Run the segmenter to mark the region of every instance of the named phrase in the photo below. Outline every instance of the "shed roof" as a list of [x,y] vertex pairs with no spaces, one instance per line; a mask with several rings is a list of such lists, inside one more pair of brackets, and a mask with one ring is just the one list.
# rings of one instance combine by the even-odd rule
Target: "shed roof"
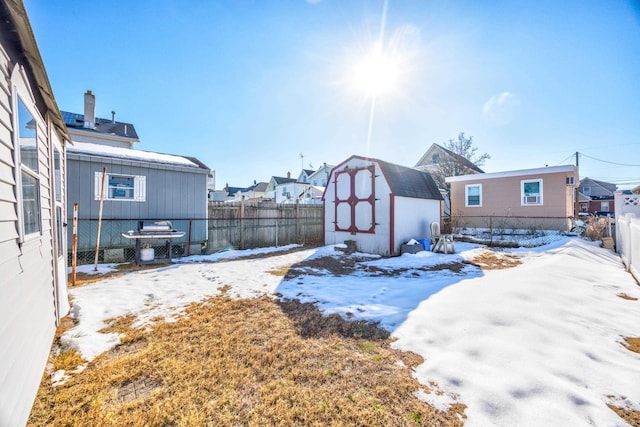
[[68,148],[69,153],[75,153],[134,160],[155,163],[176,165],[186,167],[191,167],[200,169],[209,170],[209,168],[197,159],[184,157],[177,155],[152,152],[140,150],[109,146],[100,144],[75,142],[73,146]]
[[336,170],[343,164],[353,159],[359,159],[365,161],[378,163],[381,170],[395,196],[426,199],[441,200],[443,199],[437,185],[430,174],[426,172],[373,158],[354,155],[334,168],[332,172]]
[[137,133],[133,124],[115,121],[108,119],[100,118],[96,117],[95,122],[95,127],[91,129],[84,127],[84,114],[73,113],[65,111],[61,111],[62,117],[66,126],[71,129],[83,130],[89,132],[95,132],[100,134],[115,135],[121,137],[139,140]]
[[370,159],[379,163],[384,175],[387,179],[392,190],[396,196],[439,200],[443,199],[435,181],[429,173],[380,160]]

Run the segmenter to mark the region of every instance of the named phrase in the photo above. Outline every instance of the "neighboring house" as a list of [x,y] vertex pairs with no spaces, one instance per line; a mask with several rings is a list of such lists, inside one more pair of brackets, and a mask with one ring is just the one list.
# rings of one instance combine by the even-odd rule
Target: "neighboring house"
[[463,166],[464,172],[465,175],[481,173],[484,173],[484,171],[467,159],[439,145],[434,143],[425,153],[413,168],[423,171],[430,172],[430,173],[434,172],[443,161],[451,160],[451,159]]
[[297,179],[298,182],[302,182],[305,183],[310,182],[309,179],[309,178],[315,171],[311,169],[302,169],[302,170]]
[[615,184],[588,178],[584,178],[580,182],[578,189],[579,195],[580,212],[593,214],[598,213],[614,213],[615,209],[614,196],[618,186]]
[[284,177],[272,176],[267,186],[265,197],[273,200],[279,203],[287,199],[287,193],[292,194],[290,189],[293,188],[290,186],[297,182],[297,180],[292,178],[289,171],[286,178]]
[[329,177],[330,172],[334,166],[325,164],[324,162],[323,166],[309,176],[308,183],[313,186],[320,187],[326,187]]
[[569,218],[573,216],[573,210],[578,172],[577,167],[572,165],[458,176],[445,178],[451,187],[451,198],[452,216],[459,225],[474,228],[487,228],[498,225],[498,222],[490,223],[490,219],[503,220],[500,224],[508,228],[527,229],[535,228],[545,230],[567,230],[570,224]]
[[[94,117],[95,99],[89,91],[85,96],[85,115],[63,113],[74,144],[68,152],[67,188],[68,213],[72,213],[74,203],[78,203],[78,252],[95,251],[97,220],[99,216],[103,169],[106,169],[100,247],[109,249],[102,252],[104,261],[118,262],[131,257],[125,251],[133,251],[134,241],[123,237],[121,233],[137,229],[138,220],[171,220],[174,229],[186,232],[181,240],[174,240],[174,248],[184,247],[190,242],[189,253],[198,253],[207,239],[207,204],[208,194],[207,183],[211,170],[196,158],[138,150],[131,148],[139,140],[133,124],[107,121]],[[108,126],[111,130],[105,134],[101,131]],[[84,118],[94,118],[95,122]],[[102,123],[92,127],[92,123]],[[73,222],[70,215],[68,222]]]
[[440,214],[442,197],[435,182],[429,173],[375,159],[358,156],[352,156],[332,169],[323,197],[325,244],[338,244],[350,240],[356,241],[357,250],[386,256],[399,254],[401,245],[412,239],[429,239],[429,224],[441,221]]
[[21,1],[12,0],[0,2],[0,94],[0,278],[0,426],[20,426],[26,423],[44,372],[58,322],[69,310],[67,291],[64,188],[65,178],[65,151],[69,138],[56,103],[25,9]]
[[254,179],[254,184],[246,188],[242,188],[234,189],[235,193],[229,197],[228,201],[232,201],[236,202],[243,199],[246,201],[257,201],[262,200],[266,197],[268,184],[267,182],[256,182]]
[[290,178],[274,177],[271,179],[275,181],[274,194],[276,203],[284,203],[321,204],[321,194],[324,190],[331,170],[333,167],[325,163],[318,170],[314,171],[303,169],[300,174],[298,180],[291,180]]

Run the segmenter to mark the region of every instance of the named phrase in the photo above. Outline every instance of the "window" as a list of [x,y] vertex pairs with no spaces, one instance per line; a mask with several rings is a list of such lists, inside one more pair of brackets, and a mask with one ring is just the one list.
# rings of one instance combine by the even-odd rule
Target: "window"
[[589,187],[583,187],[582,192],[584,195],[589,196],[591,195],[591,188]]
[[57,147],[54,147],[54,170],[55,200],[59,202],[63,202],[62,195],[62,182],[61,159],[61,154]]
[[574,176],[569,176],[567,177],[566,178],[566,185],[573,185],[575,184],[575,180]]
[[37,130],[37,125],[33,116],[29,111],[23,102],[18,96],[17,101],[17,134],[19,150],[19,157],[18,162],[20,166],[21,199],[20,201],[22,206],[21,215],[21,239],[41,233],[40,208],[40,201],[39,186],[40,188],[38,161]]
[[601,203],[601,207],[600,211],[605,212],[609,212],[609,201],[602,201]]
[[[138,176],[111,174],[107,174],[105,180],[105,187],[104,200],[145,202],[146,198],[146,176]],[[95,200],[99,200],[101,195],[102,172],[95,172]]]
[[432,163],[436,164],[439,163],[440,156],[439,153],[433,153],[432,158]]
[[542,179],[537,179],[535,180],[521,180],[521,205],[543,205],[543,183]]
[[482,185],[480,184],[465,185],[465,207],[482,207]]

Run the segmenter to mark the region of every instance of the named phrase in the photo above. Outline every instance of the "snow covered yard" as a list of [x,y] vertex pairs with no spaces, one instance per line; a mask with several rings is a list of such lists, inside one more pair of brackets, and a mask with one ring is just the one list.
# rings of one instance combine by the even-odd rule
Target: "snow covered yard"
[[[414,373],[425,387],[418,395],[440,409],[456,401],[466,404],[467,425],[626,425],[606,404],[640,410],[640,355],[625,348],[624,337],[640,337],[640,301],[640,286],[624,271],[617,255],[579,239],[567,239],[539,249],[497,253],[493,256],[506,261],[517,259],[521,264],[509,269],[487,270],[467,262],[478,259],[488,251],[477,245],[457,244],[457,255],[438,255],[427,252],[386,259],[364,254],[345,255],[331,247],[276,254],[266,258],[237,260],[232,262],[206,263],[203,257],[183,260],[188,263],[131,273],[70,290],[73,300],[73,314],[80,323],[63,334],[61,341],[77,349],[87,361],[119,343],[118,333],[99,333],[113,318],[133,314],[139,326],[159,318],[171,320],[183,314],[187,305],[226,290],[229,295],[244,299],[268,293],[315,303],[326,313],[339,313],[347,318],[377,321],[397,338],[395,347],[420,354],[426,360]],[[252,254],[243,251],[209,257],[214,258]],[[434,382],[442,394],[434,393]]]

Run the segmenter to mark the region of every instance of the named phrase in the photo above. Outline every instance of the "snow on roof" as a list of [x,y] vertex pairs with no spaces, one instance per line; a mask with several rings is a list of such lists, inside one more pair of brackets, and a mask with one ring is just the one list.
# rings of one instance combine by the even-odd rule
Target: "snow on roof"
[[110,157],[120,158],[158,163],[173,164],[190,167],[199,167],[195,163],[184,157],[177,155],[166,154],[140,150],[124,148],[98,144],[79,142],[74,142],[73,146],[68,147],[67,152],[100,155]]

